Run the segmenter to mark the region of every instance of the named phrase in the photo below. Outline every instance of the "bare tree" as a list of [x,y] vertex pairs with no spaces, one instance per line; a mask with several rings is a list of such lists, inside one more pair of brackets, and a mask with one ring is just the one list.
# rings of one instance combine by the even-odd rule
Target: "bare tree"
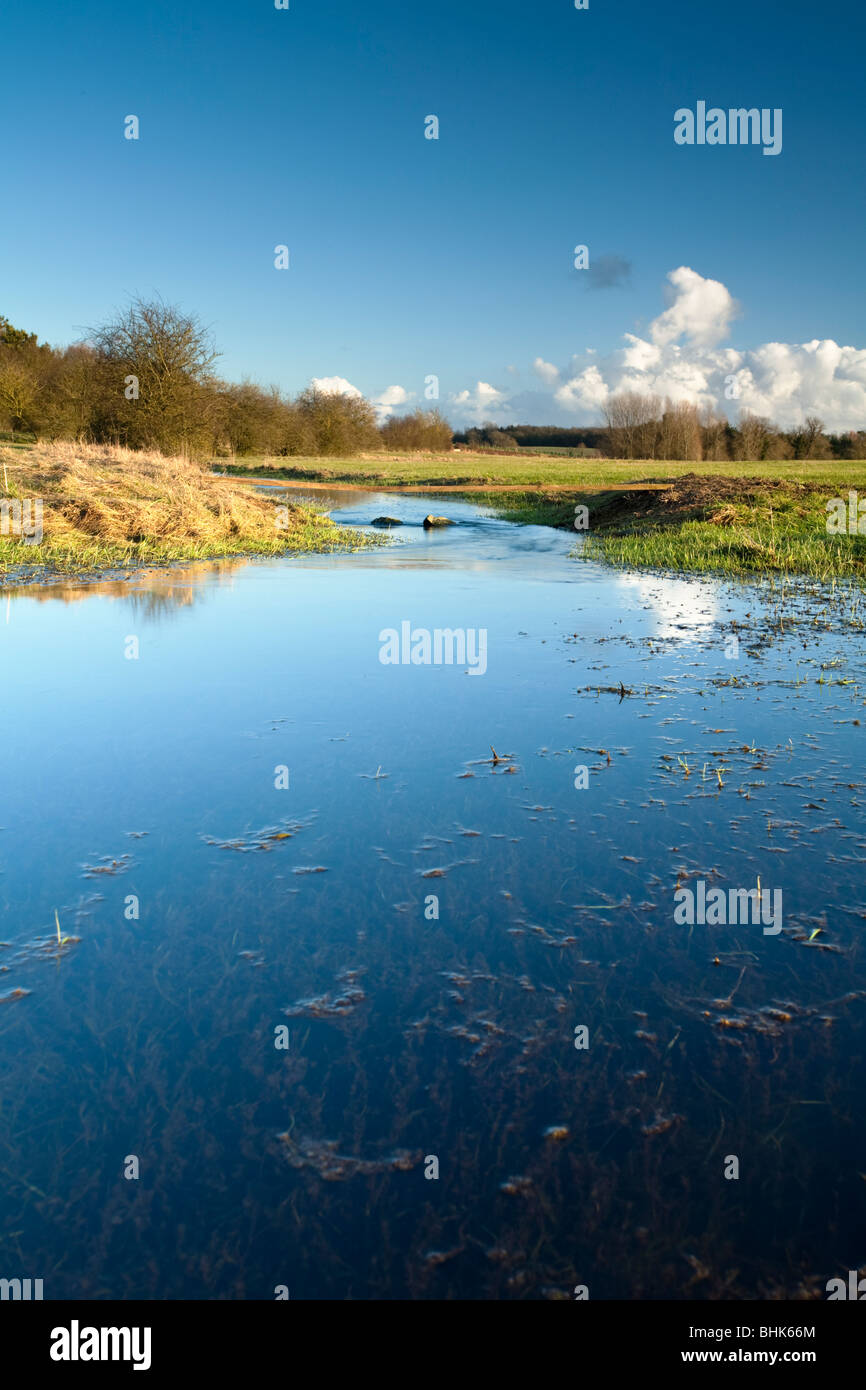
[[660,455],[663,459],[699,461],[703,457],[697,405],[683,401],[675,403],[668,399],[665,403],[665,408],[661,423],[660,440]]
[[110,394],[107,403],[109,416],[116,422],[118,434],[132,444],[145,445],[168,451],[194,451],[202,446],[209,427],[203,398],[214,387],[210,369],[218,356],[209,333],[196,318],[158,300],[136,299],[110,323],[89,331],[90,337],[104,366],[109,369],[104,375]]
[[700,417],[700,429],[702,445],[702,455],[705,460],[720,461],[728,458],[728,439],[731,428],[725,416],[716,412],[711,406],[707,406]]
[[802,426],[791,434],[791,442],[794,449],[795,457],[805,459],[826,457],[828,452],[827,443],[824,436],[824,422],[818,416],[808,416]]
[[646,395],[633,391],[624,391],[611,396],[605,404],[603,410],[611,441],[612,450],[616,456],[631,458],[656,457],[661,409],[661,402],[658,396]]
[[737,455],[740,460],[760,461],[766,457],[770,441],[776,430],[769,420],[744,410],[740,415],[738,428],[739,432]]

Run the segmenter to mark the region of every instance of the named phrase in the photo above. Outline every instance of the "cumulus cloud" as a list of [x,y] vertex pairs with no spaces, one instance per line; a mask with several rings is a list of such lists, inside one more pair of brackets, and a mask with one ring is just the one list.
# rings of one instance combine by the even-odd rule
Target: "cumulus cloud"
[[360,397],[363,393],[346,379],[338,376],[322,378],[313,378],[311,384],[314,389],[323,394],[352,396],[353,397]]
[[533,366],[534,372],[544,381],[548,384],[552,384],[558,381],[560,375],[559,370],[556,366],[545,361],[540,357],[536,357]]
[[461,420],[473,423],[480,424],[488,420],[496,420],[503,410],[508,414],[508,395],[487,383],[479,380],[472,391],[466,389],[450,397],[454,412]]
[[598,366],[593,364],[587,368],[580,374],[563,383],[554,394],[555,401],[567,411],[577,411],[594,415],[598,413],[610,394],[609,389]]
[[736,302],[721,282],[705,278],[688,267],[682,266],[670,272],[667,278],[671,286],[669,307],[651,324],[650,331],[653,342],[659,345],[669,344],[684,336],[696,347],[711,347],[728,336],[730,323],[738,310]]
[[410,393],[403,386],[395,384],[387,387],[380,395],[372,397],[372,403],[376,410],[379,423],[382,423],[394,413],[397,407],[407,404],[414,398],[414,393]]
[[[378,423],[382,423],[392,415],[398,407],[409,403],[414,397],[414,393],[409,393],[402,385],[395,384],[387,387],[379,395],[369,398],[376,411]],[[322,378],[313,378],[311,384],[316,390],[324,394],[338,395],[359,398],[364,394],[345,378],[335,376]]]
[[373,403],[385,407],[392,407],[407,403],[410,399],[410,393],[403,387],[399,385],[391,385],[384,390],[379,396],[373,398]]
[[771,342],[746,350],[723,346],[739,308],[726,286],[683,265],[669,273],[668,307],[650,323],[646,337],[625,332],[621,348],[605,357],[589,349],[560,369],[539,356],[533,362],[533,372],[549,390],[510,395],[484,382],[451,397],[452,413],[461,424],[490,418],[501,422],[599,424],[606,399],[619,391],[631,390],[711,407],[735,420],[741,409],[768,416],[784,428],[796,427],[809,415],[819,415],[832,432],[866,427],[866,350],[817,339],[798,344]]

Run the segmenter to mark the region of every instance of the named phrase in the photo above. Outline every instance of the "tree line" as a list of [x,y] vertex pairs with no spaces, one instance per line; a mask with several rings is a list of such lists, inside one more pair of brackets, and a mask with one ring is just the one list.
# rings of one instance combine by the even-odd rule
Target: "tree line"
[[796,429],[784,431],[764,417],[744,410],[735,425],[719,412],[630,390],[612,395],[604,407],[605,427],[581,428],[483,424],[456,435],[438,409],[420,410],[378,422],[375,407],[363,397],[331,393],[309,386],[296,397],[247,381],[236,384],[223,380],[214,369],[219,355],[200,320],[160,301],[136,299],[109,322],[88,331],[84,340],[66,348],[53,348],[0,316],[0,428],[48,439],[73,438],[196,457],[247,455],[345,456],[378,449],[446,451],[455,443],[497,451],[517,451],[521,446],[576,448],[619,458],[700,461],[866,458],[866,431],[828,434],[820,418],[811,415]]
[[362,397],[328,393],[310,386],[296,397],[247,381],[237,384],[222,380],[214,369],[218,356],[210,335],[197,318],[158,300],[136,300],[107,323],[87,331],[86,339],[67,348],[53,348],[0,316],[0,427],[46,439],[71,438],[194,457],[230,455],[347,455],[384,448],[438,450],[451,449],[452,428],[436,409],[420,410],[378,423],[374,406]]
[[795,429],[784,431],[766,417],[743,409],[734,425],[722,413],[690,403],[664,400],[658,396],[626,391],[612,396],[604,407],[609,454],[620,458],[701,461],[750,461],[804,459],[850,459],[866,457],[866,431],[851,431],[838,434],[826,433],[823,420],[813,414]]
[[492,422],[454,434],[454,443],[474,448],[491,448],[511,450],[521,447],[539,447],[582,449],[597,449],[602,452],[608,452],[607,430],[599,427],[569,427],[518,425],[497,426]]
[[803,459],[866,459],[866,431],[826,433],[822,419],[811,415],[797,428],[785,431],[765,417],[742,410],[735,425],[722,414],[690,403],[676,402],[636,392],[622,392],[611,396],[603,409],[606,426],[591,428],[484,424],[454,435],[454,443],[477,449],[509,452],[528,446],[593,450],[606,457],[684,461],[750,461]]

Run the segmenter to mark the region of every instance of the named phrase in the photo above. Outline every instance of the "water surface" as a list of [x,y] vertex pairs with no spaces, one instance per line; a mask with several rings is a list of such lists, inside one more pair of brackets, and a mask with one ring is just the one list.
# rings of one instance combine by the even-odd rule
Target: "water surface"
[[[201,564],[94,584],[47,584],[9,592],[0,617],[6,744],[0,829],[0,1276],[43,1278],[46,1298],[271,1298],[282,1284],[293,1298],[562,1298],[584,1284],[593,1298],[794,1297],[864,1263],[866,981],[861,943],[864,915],[864,658],[858,607],[850,597],[617,572],[570,558],[574,536],[496,521],[466,502],[344,491],[314,497],[352,526],[384,513],[404,520],[387,549],[348,555]],[[783,889],[784,927],[675,925],[673,896],[679,885],[753,886]],[[488,667],[382,665],[379,633],[407,621],[415,628],[486,629]],[[426,533],[419,523],[428,511],[453,516],[457,527]],[[274,1048],[278,1027],[289,1028],[289,1049]],[[54,910],[69,941],[58,950]]]

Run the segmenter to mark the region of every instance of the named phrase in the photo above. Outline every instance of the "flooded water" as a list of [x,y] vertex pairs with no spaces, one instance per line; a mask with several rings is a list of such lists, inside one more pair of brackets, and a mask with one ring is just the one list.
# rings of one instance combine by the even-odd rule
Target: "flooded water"
[[[349,524],[397,516],[389,548],[350,555],[208,564],[99,583],[10,590],[0,610],[5,746],[0,838],[0,1276],[43,1278],[45,1298],[258,1299],[514,1298],[662,1298],[823,1297],[825,1282],[866,1261],[864,758],[866,676],[860,611],[852,596],[620,573],[571,558],[573,535],[498,522],[453,499],[317,492]],[[701,910],[713,888],[754,890],[780,915],[720,922]],[[466,634],[466,653],[435,663],[435,631]],[[430,510],[458,523],[433,532],[419,525]],[[396,664],[382,661],[390,629],[399,645]]]

